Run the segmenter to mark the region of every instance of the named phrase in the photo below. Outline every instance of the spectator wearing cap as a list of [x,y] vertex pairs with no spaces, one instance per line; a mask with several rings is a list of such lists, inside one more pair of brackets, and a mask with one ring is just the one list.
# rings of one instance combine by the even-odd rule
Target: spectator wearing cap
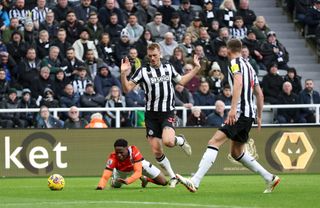
[[39,31],[44,30],[48,31],[49,35],[49,39],[50,37],[52,41],[53,40],[57,37],[58,30],[60,29],[60,23],[55,19],[55,15],[51,10],[47,12],[46,17],[44,22],[40,23],[39,30]]
[[215,103],[215,109],[213,113],[209,114],[206,120],[206,125],[212,127],[221,127],[221,125],[223,125],[226,118],[227,118],[227,114],[225,110],[225,105],[223,101],[219,100],[218,99]]
[[176,10],[172,7],[172,0],[162,0],[162,5],[157,8],[158,12],[160,12],[163,16],[163,20],[162,22],[167,25],[169,25],[171,21],[171,18],[174,12],[175,14]]
[[[208,33],[206,28],[201,28],[199,32],[199,37],[197,41],[195,42],[194,43],[195,46],[200,45],[203,47],[205,55],[210,62],[214,61],[215,57],[215,51],[213,47],[212,48],[213,44],[211,38]],[[207,72],[206,70],[206,76],[207,74],[208,70]]]
[[270,31],[271,31],[266,22],[265,18],[262,16],[258,16],[254,22],[252,27],[251,28],[255,34],[256,35],[256,39],[260,42],[260,44],[266,41],[267,37],[267,33]]
[[284,45],[277,40],[276,34],[274,31],[270,31],[267,35],[267,41],[261,44],[261,54],[263,57],[263,62],[265,66],[269,66],[270,64],[274,62],[278,64],[279,69],[284,69],[285,71],[288,67],[287,62],[288,64],[289,58],[289,54],[286,49]]
[[79,95],[83,95],[84,91],[85,93],[85,88],[87,84],[88,83],[93,81],[91,79],[87,72],[87,68],[84,66],[79,66],[76,71],[77,71],[75,75],[74,80],[73,79],[72,83],[74,90],[74,92]]
[[[249,49],[249,53],[251,57],[255,59],[258,63],[262,62],[263,57],[260,52],[261,51],[260,47],[260,43],[256,38],[256,36],[253,30],[249,29],[247,32],[247,36],[241,40],[243,45],[247,47]],[[263,69],[266,70],[265,66]]]
[[33,79],[39,75],[39,73],[41,66],[41,61],[37,58],[37,54],[35,48],[29,48],[27,51],[26,55],[20,63],[18,67],[18,80],[21,85],[26,88],[27,87],[31,86]]
[[[35,99],[31,97],[31,92],[29,88],[24,88],[22,91],[22,95],[21,99],[19,99],[17,108],[22,109],[37,108],[36,100]],[[21,122],[23,123],[24,128],[34,126],[35,117],[33,112],[21,112],[20,114],[19,112]]]
[[269,67],[268,74],[263,77],[262,81],[262,85],[264,96],[265,100],[264,98],[265,103],[276,104],[278,99],[278,96],[281,92],[282,91],[283,79],[278,73],[278,67],[276,63],[272,63]]
[[46,0],[37,0],[37,6],[32,9],[31,12],[32,21],[36,30],[40,29],[39,28],[40,23],[44,22],[46,17],[46,15],[50,8],[46,7]]
[[104,31],[104,29],[102,25],[99,21],[98,16],[98,14],[94,12],[91,12],[89,16],[88,23],[87,21],[86,28],[87,28],[89,32],[90,40],[94,42],[97,48],[99,41],[99,40],[102,35]]
[[11,36],[10,42],[7,44],[7,48],[8,52],[17,64],[19,64],[22,58],[23,57],[25,56],[28,46],[28,45],[23,39],[23,35],[18,31],[14,31]]
[[50,88],[45,88],[43,94],[44,95],[40,101],[40,106],[44,105],[50,108],[58,108],[59,106],[59,102],[55,97],[55,95],[54,91]]
[[67,12],[66,20],[62,23],[61,24],[61,28],[65,29],[67,33],[67,41],[71,43],[74,43],[80,37],[80,33],[83,31],[84,27],[83,22],[78,20],[77,19],[75,12],[72,10],[71,10]]
[[116,65],[120,66],[121,62],[121,59],[128,56],[129,51],[132,46],[130,43],[129,39],[129,35],[128,31],[124,28],[121,32],[120,39],[116,44],[115,49],[115,57]]
[[98,66],[98,73],[94,80],[94,82],[95,88],[97,93],[104,96],[104,97],[108,95],[112,86],[117,86],[120,88],[121,88],[121,84],[119,80],[112,75],[109,70],[107,65],[106,64],[102,64]]
[[56,46],[51,46],[49,49],[49,55],[42,59],[41,64],[42,67],[48,67],[50,70],[50,78],[53,80],[56,73],[59,69],[67,70],[67,62],[64,60],[61,61],[59,58],[60,49]]
[[247,46],[243,45],[243,46],[241,50],[241,55],[243,59],[250,63],[253,68],[255,71],[256,75],[259,75],[260,68],[258,64],[250,55],[249,50]]
[[148,30],[151,32],[153,39],[154,37],[155,42],[159,42],[163,40],[164,36],[168,31],[169,33],[169,26],[163,23],[162,22],[163,15],[161,13],[157,12],[154,16],[153,21],[148,23],[146,26],[146,30]]
[[181,0],[181,3],[179,9],[177,11],[180,17],[182,25],[183,24],[187,26],[185,27],[189,27],[191,22],[193,21],[195,16],[196,16],[196,13],[192,7],[190,3],[190,0]]
[[199,16],[197,15],[195,15],[193,20],[187,28],[186,33],[187,33],[191,34],[192,38],[192,42],[198,41],[196,40],[199,38],[200,34],[200,29],[201,29],[203,25]]
[[162,58],[168,61],[173,54],[174,49],[178,46],[178,43],[174,40],[174,36],[173,33],[169,32],[167,32],[164,36],[164,40],[163,40],[159,42]]
[[59,119],[54,117],[50,114],[49,109],[47,106],[41,106],[40,109],[39,114],[36,119],[36,128],[62,128],[63,126],[63,121],[59,120]]
[[56,46],[60,49],[59,56],[60,61],[61,61],[65,59],[67,54],[67,50],[71,47],[72,47],[72,44],[67,41],[67,36],[66,31],[62,28],[60,28],[57,34],[57,38],[51,42],[51,46]]
[[[194,105],[197,106],[213,106],[215,103],[216,99],[214,94],[210,92],[209,84],[207,80],[203,79],[200,84],[198,91],[193,94],[194,101]],[[210,110],[203,110],[204,114],[207,116],[214,111]]]
[[205,27],[211,27],[211,24],[213,20],[217,20],[218,19],[217,15],[217,11],[215,7],[220,5],[215,5],[212,0],[204,0],[204,7],[203,11],[201,11],[199,15]]
[[68,12],[69,11],[73,9],[68,5],[68,1],[66,0],[57,0],[57,2],[56,4],[52,9],[53,12],[56,20],[60,23],[65,20],[66,20],[66,19]]
[[122,29],[123,31],[124,26],[119,23],[119,20],[117,14],[113,13],[112,13],[109,18],[110,18],[110,23],[105,26],[104,31],[106,32],[110,35],[110,39],[112,43],[117,43],[119,40],[121,35]]
[[53,88],[53,82],[50,78],[50,69],[46,66],[45,66],[40,69],[40,72],[38,76],[34,78],[32,82],[31,83],[31,87],[32,97],[36,99],[41,99],[43,96],[44,98],[44,92],[45,88]]
[[39,37],[36,41],[36,48],[39,59],[43,59],[45,57],[49,55],[49,49],[51,45],[50,41],[49,40],[49,35],[48,31],[44,30],[41,30],[39,33]]
[[224,78],[223,72],[222,74],[219,64],[217,62],[213,62],[211,66],[211,70],[209,72],[207,77],[206,78],[209,84],[209,88],[212,94],[217,95],[222,92],[222,85]]
[[236,8],[234,3],[233,0],[224,0],[219,7],[219,9],[217,13],[218,19],[220,21],[220,25],[221,27],[225,27],[229,28],[233,27],[234,22],[234,18],[236,15]]
[[205,126],[206,122],[206,116],[199,107],[194,106],[191,111],[191,114],[188,116],[186,126],[193,127],[200,127]]
[[78,110],[77,106],[71,106],[68,112],[68,118],[64,123],[64,128],[69,129],[86,128],[84,127],[89,124],[88,123],[84,118],[80,118],[79,108]]
[[308,34],[305,35],[315,34],[316,29],[319,24],[320,20],[320,0],[314,0],[313,5],[312,7],[308,8],[308,9],[306,13],[305,22],[308,28]]
[[28,17],[29,13],[30,15],[30,10],[26,9],[25,6],[25,0],[16,0],[14,5],[10,11],[9,10],[9,15],[10,19],[13,18],[17,18],[19,21],[20,26],[22,26],[23,27],[25,22]]
[[10,21],[10,25],[3,30],[2,31],[2,39],[3,43],[8,44],[11,38],[13,32],[18,31],[19,31],[23,28],[19,25],[19,21],[18,18],[11,18]]
[[292,92],[296,94],[298,96],[302,89],[301,78],[302,77],[298,75],[296,69],[294,67],[290,67],[287,69],[287,73],[284,77],[284,81],[287,81],[291,83],[292,87]]
[[134,44],[141,36],[143,34],[144,28],[140,25],[139,25],[137,17],[135,14],[130,14],[128,18],[128,22],[125,28],[127,30],[129,34],[129,38],[130,44]]
[[74,7],[74,10],[78,20],[80,20],[84,22],[85,23],[87,22],[90,16],[90,13],[93,12],[97,13],[97,8],[95,6],[91,5],[92,1],[90,0],[81,0],[81,3],[78,5]]
[[9,82],[6,79],[6,71],[2,68],[0,68],[0,102],[4,99],[5,99],[8,93],[8,91],[11,87]]
[[157,11],[157,9],[151,5],[149,0],[139,0],[138,4],[137,5],[137,10],[136,14],[138,18],[138,21],[140,25],[145,25],[150,22],[151,22]]
[[98,58],[98,53],[96,48],[94,42],[89,40],[90,39],[90,35],[88,29],[83,29],[80,34],[80,39],[79,39],[74,42],[72,47],[75,49],[75,54],[76,58],[82,61],[84,61],[85,57],[85,55],[88,49],[91,49],[94,53],[95,58]]
[[256,19],[256,15],[254,11],[249,9],[249,0],[240,0],[239,5],[239,7],[237,11],[237,16],[241,16],[243,18],[244,24],[249,30],[253,25],[253,23]]
[[182,24],[181,21],[179,14],[176,12],[172,14],[171,20],[169,24],[169,31],[173,33],[175,37],[175,39],[179,44],[182,40],[184,35],[185,35],[187,27],[185,26],[187,25]]
[[114,14],[118,17],[118,23],[123,26],[124,24],[124,20],[123,15],[120,9],[116,7],[115,2],[115,0],[106,0],[105,2],[105,6],[101,7],[98,12],[99,16],[99,19],[102,25],[105,27],[111,23],[112,24],[110,20],[111,20],[111,15]]

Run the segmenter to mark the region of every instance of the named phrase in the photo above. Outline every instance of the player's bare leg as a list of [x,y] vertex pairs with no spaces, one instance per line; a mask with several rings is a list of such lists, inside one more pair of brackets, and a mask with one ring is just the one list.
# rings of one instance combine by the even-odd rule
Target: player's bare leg
[[169,127],[164,127],[163,130],[162,136],[163,144],[169,147],[180,146],[185,153],[186,154],[189,156],[192,154],[192,150],[191,147],[186,139],[183,134],[175,135],[175,131],[173,128]]
[[147,186],[148,182],[155,183],[153,184],[165,186],[169,183],[168,182],[163,173],[160,172],[160,173],[157,177],[153,178],[153,179],[143,175],[140,179],[142,181],[141,185],[144,189]]

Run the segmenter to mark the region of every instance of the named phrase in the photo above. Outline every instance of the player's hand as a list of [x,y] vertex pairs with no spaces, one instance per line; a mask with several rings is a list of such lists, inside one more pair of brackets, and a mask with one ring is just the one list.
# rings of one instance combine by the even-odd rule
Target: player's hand
[[258,128],[258,132],[259,131],[261,130],[262,118],[261,117],[257,117],[256,120]]
[[199,56],[196,54],[195,54],[193,58],[193,61],[196,67],[201,68]]
[[225,123],[229,125],[233,125],[235,124],[237,120],[236,116],[237,112],[236,109],[230,109],[230,110],[229,112],[226,120]]
[[121,64],[120,71],[121,69],[121,74],[127,74],[127,72],[131,69],[131,65],[129,60],[128,57],[123,58],[125,59],[121,59]]
[[128,184],[126,180],[121,178],[119,178],[118,177],[117,182],[122,183],[127,185]]
[[103,190],[103,188],[98,186],[97,186],[95,190]]

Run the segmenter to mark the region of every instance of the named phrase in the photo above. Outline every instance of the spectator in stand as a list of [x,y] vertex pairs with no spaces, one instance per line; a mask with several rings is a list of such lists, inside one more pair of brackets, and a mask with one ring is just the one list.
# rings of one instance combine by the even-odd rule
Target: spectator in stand
[[44,22],[46,17],[46,15],[50,8],[46,7],[46,0],[37,0],[37,6],[32,9],[31,13],[32,19],[35,29],[37,29],[38,31],[40,23]]
[[[38,107],[35,99],[31,97],[31,93],[30,89],[26,88],[25,87],[22,91],[22,95],[21,99],[19,99],[17,108],[23,109],[36,108]],[[20,119],[23,124],[23,127],[26,128],[34,126],[35,117],[33,112],[20,112],[19,115]]]
[[272,63],[269,67],[269,69],[268,74],[263,77],[262,82],[262,86],[265,100],[264,98],[264,101],[265,103],[276,104],[278,99],[278,96],[281,92],[282,91],[283,79],[278,73],[278,66],[276,63]]
[[215,57],[215,51],[213,47],[212,46],[212,40],[211,40],[206,28],[204,28],[204,27],[200,29],[199,36],[198,40],[194,42],[194,44],[195,46],[200,45],[202,46],[204,51],[205,55],[210,62],[214,61]]
[[59,56],[60,61],[63,61],[65,58],[67,54],[67,50],[72,46],[71,43],[67,42],[66,39],[67,35],[65,30],[62,28],[60,28],[57,34],[57,38],[56,39],[52,41],[51,45],[53,46],[57,46],[60,49]]
[[92,49],[88,49],[86,53],[85,60],[85,65],[87,69],[88,74],[87,74],[90,79],[90,80],[94,80],[97,74],[98,70],[98,66],[104,64],[103,60],[100,58],[96,58]]
[[116,65],[115,56],[115,45],[111,43],[110,39],[110,35],[107,33],[103,33],[100,40],[99,44],[97,46],[98,54],[99,56],[103,61],[104,62],[115,71],[119,71],[119,67]]
[[117,86],[121,89],[121,85],[120,81],[111,74],[107,65],[106,64],[102,64],[98,66],[98,73],[94,80],[94,82],[95,88],[97,93],[104,96],[105,97],[109,94],[112,87],[113,86]]
[[265,66],[269,66],[270,64],[274,62],[278,64],[279,69],[284,69],[285,71],[288,67],[287,62],[288,64],[289,58],[289,54],[286,49],[284,45],[278,41],[275,32],[271,31],[267,33],[267,41],[261,44],[261,53],[263,57],[263,62]]
[[1,20],[0,29],[2,31],[7,27],[10,25],[10,21],[8,12],[6,11],[4,7],[4,3],[2,2],[0,2],[0,16]]
[[162,5],[157,8],[158,12],[160,12],[163,16],[163,20],[162,22],[167,25],[170,25],[171,20],[173,13],[177,12],[176,11],[172,6],[172,1],[170,0],[162,0]]
[[77,59],[75,55],[75,51],[74,48],[70,47],[66,50],[66,58],[67,68],[65,72],[66,77],[70,78],[72,81],[74,78],[74,77],[77,73],[77,68],[84,65],[84,64],[81,60]]
[[284,81],[287,81],[291,83],[292,87],[292,92],[296,94],[296,95],[300,95],[298,94],[300,93],[302,89],[301,78],[299,75],[297,75],[296,69],[292,67],[290,67],[287,69],[287,73],[284,77]]
[[116,0],[106,0],[105,2],[105,6],[99,9],[99,13],[98,11],[100,23],[105,27],[111,23],[110,20],[111,15],[115,13],[118,18],[118,20],[119,24],[123,26],[124,24],[123,14],[119,8],[116,8],[115,1]]
[[80,116],[78,108],[75,106],[71,106],[68,112],[68,118],[64,123],[64,124],[63,128],[70,129],[74,129],[85,128],[86,125],[88,125],[88,123],[84,118],[80,118]]
[[[125,95],[126,105],[128,107],[144,107],[146,103],[145,98],[145,93],[143,89],[141,89],[140,85],[136,85],[133,89],[133,90],[129,92]],[[145,118],[144,111],[142,110],[137,110],[133,112],[132,112],[130,116],[131,120],[130,122],[131,126],[138,127],[145,127]]]
[[140,25],[145,25],[153,20],[154,17],[157,11],[158,10],[155,8],[150,4],[150,0],[139,0],[139,3],[137,5],[137,9],[136,16],[138,17],[138,21]]
[[84,66],[80,66],[77,68],[77,72],[75,78],[72,82],[73,88],[75,93],[79,95],[80,96],[84,94],[85,90],[87,84],[91,82],[91,80],[89,76],[87,74],[87,68]]
[[145,30],[143,34],[138,41],[134,44],[134,48],[136,48],[138,52],[139,50],[138,56],[140,59],[144,61],[146,58],[147,53],[147,49],[148,45],[154,42],[151,32],[147,30]]
[[19,88],[20,84],[17,82],[18,78],[18,72],[17,65],[13,58],[11,56],[10,57],[8,52],[3,51],[1,52],[0,53],[0,68],[4,69],[4,70],[6,73],[6,80],[10,82],[13,87],[15,87]]
[[223,72],[222,74],[219,64],[217,62],[213,62],[210,70],[206,79],[207,80],[209,84],[209,88],[211,92],[212,93],[217,96],[219,94],[222,92],[222,85],[224,78]]
[[218,63],[224,76],[225,77],[227,78],[229,76],[228,73],[229,60],[228,59],[228,53],[227,46],[220,46],[219,50],[218,48],[218,52],[217,55],[216,60]]
[[182,49],[184,53],[184,56],[189,58],[190,56],[191,58],[194,49],[194,45],[192,43],[192,35],[189,33],[185,33],[182,39],[182,41],[179,45],[178,43],[178,47]]
[[65,20],[66,20],[66,19],[68,12],[69,11],[73,9],[68,5],[68,0],[57,0],[57,4],[53,8],[52,10],[54,14],[56,20],[60,23]]
[[229,29],[227,27],[224,27],[220,28],[219,32],[219,36],[215,39],[213,41],[213,46],[212,46],[215,50],[215,54],[218,54],[218,52],[221,46],[225,46],[226,48],[227,42],[228,42],[230,38]]
[[243,45],[247,47],[249,51],[249,55],[258,62],[259,66],[260,69],[260,67],[264,70],[266,70],[266,66],[265,66],[261,63],[263,59],[263,57],[260,52],[261,51],[260,47],[260,43],[256,38],[256,36],[254,32],[250,28],[247,33],[247,37],[246,37],[241,40]]
[[105,97],[100,94],[95,92],[93,83],[92,82],[88,82],[86,86],[85,91],[83,95],[81,95],[80,100],[80,106],[83,107],[104,107],[105,105]]
[[11,36],[10,42],[7,44],[7,48],[8,52],[17,64],[19,64],[22,58],[25,57],[27,51],[28,45],[23,39],[23,35],[18,31],[14,31]]
[[95,58],[98,58],[98,54],[97,50],[93,41],[90,41],[90,37],[89,30],[85,28],[80,33],[80,39],[79,39],[74,42],[72,47],[75,49],[75,54],[76,58],[82,61],[86,60],[85,59],[85,55],[90,48],[93,51]]
[[30,87],[33,81],[34,77],[36,77],[40,74],[39,73],[41,66],[41,62],[37,57],[36,51],[35,48],[29,48],[27,51],[25,58],[21,61],[18,67],[18,80],[21,85],[25,88]]
[[37,54],[39,58],[39,59],[43,59],[45,57],[49,55],[49,49],[51,45],[50,45],[51,43],[49,41],[49,33],[45,30],[41,30],[39,33],[39,39],[36,40],[36,44]]
[[36,40],[38,36],[38,30],[37,32],[34,28],[33,22],[31,21],[26,21],[23,33],[24,34],[24,38],[25,42],[30,46],[28,47],[32,46],[32,47],[36,46]]
[[74,9],[76,15],[78,20],[80,20],[84,22],[85,23],[87,22],[90,16],[90,13],[95,12],[93,13],[97,13],[97,9],[96,7],[91,5],[91,0],[81,0],[81,1],[80,5],[75,6]]
[[78,21],[75,12],[72,10],[71,10],[67,12],[66,20],[62,23],[61,24],[61,28],[65,29],[67,33],[67,41],[71,43],[73,43],[78,39],[79,39],[80,34],[83,30],[84,28],[83,23],[82,21]]
[[213,0],[205,0],[204,2],[204,6],[202,11],[201,11],[199,15],[201,19],[201,20],[205,27],[211,27],[211,24],[213,20],[218,20],[217,11],[215,7],[220,5],[214,5],[212,1]]
[[[276,104],[281,104],[290,105],[288,104],[294,105],[298,103],[298,95],[292,92],[292,86],[290,82],[287,81],[283,83],[282,91],[278,96],[278,103]],[[292,108],[284,109],[281,108],[277,110],[277,115],[276,119],[278,123],[295,123],[298,121],[299,113],[299,109],[295,108]]]
[[54,13],[52,11],[48,11],[46,15],[45,21],[41,22],[39,26],[39,31],[44,30],[48,31],[49,35],[49,38],[52,40],[57,37],[57,34],[60,28],[60,23],[56,20],[55,19]]
[[[2,126],[4,128],[13,128],[16,126],[18,126],[20,128],[24,128],[25,126],[24,122],[20,119],[20,114],[18,113],[13,113],[9,112],[11,113],[1,113],[0,116],[0,126]],[[17,90],[14,88],[10,88],[8,91],[8,97],[7,97],[1,101],[0,106],[1,109],[15,109],[18,107],[18,103]]]
[[308,28],[308,33],[305,35],[315,34],[315,31],[318,25],[319,25],[320,19],[320,0],[314,0],[313,5],[312,7],[308,8],[307,12],[306,13],[305,22]]
[[195,107],[192,108],[192,113],[188,116],[186,126],[195,127],[201,127],[205,126],[206,122],[206,118],[205,114],[201,111],[201,109],[195,106]]
[[8,94],[9,89],[11,88],[10,83],[10,82],[6,80],[6,71],[4,69],[0,68],[0,102],[5,99]]
[[218,19],[220,21],[220,25],[221,27],[225,27],[229,28],[233,27],[234,22],[234,18],[236,15],[236,13],[237,11],[234,3],[233,0],[225,0],[220,4],[219,9],[217,13]]
[[165,35],[168,31],[169,33],[169,26],[163,23],[162,22],[163,15],[161,13],[157,12],[154,17],[152,22],[148,23],[146,26],[146,30],[148,30],[151,32],[153,39],[154,37],[155,42],[159,42],[163,40],[164,38],[164,33]]
[[128,56],[129,52],[129,51],[132,46],[130,43],[129,38],[129,34],[127,30],[125,29],[124,28],[121,32],[120,39],[116,44],[115,49],[115,57],[116,65],[120,66],[121,60]]
[[178,11],[177,11],[181,19],[181,23],[187,26],[188,27],[196,15],[196,13],[192,7],[190,3],[190,0],[182,0],[179,8]]
[[80,96],[79,94],[75,93],[73,88],[72,84],[67,84],[64,89],[64,93],[63,94],[60,98],[60,105],[62,108],[66,108],[74,106],[79,106]]
[[[198,76],[194,76],[186,85],[185,83],[185,88],[189,90],[192,94],[196,92],[199,88],[200,84],[200,80]],[[190,73],[193,68],[193,65],[191,64],[185,64],[183,69],[184,73],[185,74]]]
[[[194,105],[197,106],[212,106],[214,105],[216,100],[214,94],[213,95],[210,91],[208,80],[207,82],[204,78],[202,81],[201,79],[201,83],[199,87],[199,90],[193,94],[194,101]],[[203,113],[207,116],[214,111],[210,110],[203,110]]]
[[133,0],[124,0],[124,8],[122,10],[125,23],[128,23],[129,16],[133,14],[136,14],[137,10],[136,6]]
[[200,34],[200,30],[203,26],[202,21],[201,23],[201,18],[197,15],[196,15],[193,20],[187,28],[186,33],[190,34],[191,36],[192,43],[193,42],[197,41],[198,37],[199,39]]
[[244,21],[244,25],[249,29],[253,26],[253,22],[256,20],[256,16],[254,11],[249,9],[249,0],[240,0],[239,5],[239,7],[237,11],[237,16],[241,16],[242,17]]
[[[194,54],[198,55],[200,61],[201,69],[198,73],[197,75],[200,76],[205,76],[207,75],[209,70],[210,70],[211,63],[207,58],[204,53],[204,50],[202,46],[200,45],[199,45],[195,47]],[[188,63],[193,64],[192,59],[190,56],[186,61]]]
[[124,27],[119,23],[119,20],[117,14],[113,13],[110,16],[110,22],[107,26],[106,24],[104,31],[108,33],[110,35],[110,39],[113,44],[114,42],[114,44],[118,42],[120,38],[121,32],[122,31]]
[[169,61],[177,72],[181,75],[185,74],[184,73],[183,68],[185,64],[185,59],[184,54],[182,49],[179,46],[175,48],[173,52],[173,55],[171,56]]
[[49,108],[58,108],[59,106],[59,101],[55,98],[55,94],[53,90],[50,88],[45,88],[43,94],[44,95],[40,102],[40,106],[45,105],[43,106],[47,106]]
[[[126,107],[126,101],[124,96],[123,96],[119,87],[115,85],[116,86],[112,86],[107,96],[106,97],[106,102],[105,107],[108,108],[119,108]],[[121,127],[125,127],[130,126],[130,120],[129,118],[130,112],[126,111],[121,111],[120,114],[120,125]],[[113,111],[109,111],[109,109],[106,113],[106,118],[108,126],[115,127],[116,125],[116,113]]]
[[231,106],[232,95],[230,84],[225,82],[223,85],[223,89],[221,93],[216,97],[216,100],[220,100],[223,101],[226,106]]
[[160,41],[159,43],[161,51],[162,57],[164,60],[169,61],[170,58],[173,54],[174,50],[178,45],[178,44],[174,39],[174,35],[170,32],[168,32],[164,34],[164,40]]
[[50,69],[50,76],[52,80],[53,80],[56,73],[59,69],[67,70],[67,62],[64,60],[60,61],[59,57],[60,49],[56,46],[51,46],[49,49],[49,55],[42,59],[41,64],[42,67],[46,66],[47,67]]
[[218,99],[215,103],[215,109],[213,113],[209,114],[206,121],[206,125],[212,127],[221,127],[224,123],[225,119],[227,118],[227,114],[225,110],[225,105],[223,101],[219,100]]
[[90,116],[90,123],[89,123],[84,127],[87,128],[107,128],[109,127],[107,125],[103,119],[103,117],[101,113],[95,113]]
[[256,74],[259,75],[259,72],[260,68],[258,64],[255,59],[254,59],[250,56],[248,47],[244,45],[243,45],[241,50],[241,54],[243,59],[249,62],[255,71]]
[[104,29],[102,25],[99,21],[98,16],[98,14],[94,12],[91,12],[89,16],[88,23],[87,21],[86,27],[89,32],[89,36],[91,41],[93,41],[96,46],[97,47],[99,43],[100,38],[104,32]]
[[[133,73],[142,66],[142,62],[138,57],[138,52],[136,48],[130,48],[129,52],[129,56],[128,57],[131,64],[131,71],[128,70],[128,76],[133,75]],[[116,77],[117,78],[121,77],[120,76],[120,74],[119,71]]]
[[[320,104],[320,96],[318,91],[314,90],[314,84],[312,79],[306,79],[305,82],[305,86],[304,90],[301,91],[298,98],[298,103],[301,104]],[[302,108],[301,110],[300,108],[299,122],[302,123],[314,123],[316,122],[315,115],[315,108]]]
[[129,35],[130,44],[133,44],[138,41],[142,34],[143,34],[144,30],[144,29],[138,22],[137,16],[135,14],[131,14],[128,19],[128,23],[125,28],[128,31]]
[[46,66],[45,66],[40,69],[40,72],[38,76],[34,77],[31,83],[31,87],[32,97],[36,99],[37,99],[38,104],[37,104],[38,106],[40,101],[44,96],[44,92],[45,88],[53,88],[53,82],[50,78],[50,69]]
[[262,16],[258,16],[254,22],[252,28],[251,28],[255,34],[256,35],[256,39],[261,43],[265,42],[267,39],[267,33],[271,31],[269,27],[267,26],[265,18]]
[[220,29],[219,21],[217,20],[212,20],[210,27],[208,28],[208,32],[210,36],[211,40],[212,40],[216,39],[219,35],[219,27]]
[[68,84],[72,81],[67,77],[66,76],[64,70],[60,68],[56,73],[54,79],[53,85],[53,89],[55,93],[56,98],[60,99],[59,98],[63,95],[63,90],[67,84]]
[[63,121],[59,120],[60,119],[53,117],[54,116],[50,115],[49,108],[46,106],[41,106],[40,109],[39,115],[37,116],[36,123],[36,128],[62,128],[63,126]]
[[[176,106],[182,106],[186,108],[191,109],[193,107],[194,101],[193,97],[189,90],[182,85],[178,84],[176,84],[175,89],[175,102]],[[179,110],[178,114],[180,117],[182,115],[180,111]]]
[[30,14],[30,10],[26,9],[25,8],[25,0],[16,0],[13,7],[12,8],[9,12],[9,15],[10,19],[13,18],[18,18],[19,22],[19,25],[22,27],[24,27],[25,22],[29,17]]
[[19,31],[21,32],[22,28],[19,24],[19,22],[18,18],[11,18],[10,21],[10,25],[3,30],[1,30],[2,34],[1,36],[2,38],[3,43],[7,44],[7,42],[8,44],[10,40],[12,36],[13,31],[14,32]]
[[305,23],[306,14],[311,5],[314,0],[296,0],[294,1],[295,5],[295,16],[293,18],[299,21],[302,25],[302,29],[304,29]]
[[169,24],[169,31],[173,33],[175,37],[175,42],[176,40],[179,44],[183,38],[184,34],[185,35],[187,27],[185,26],[187,25],[182,24],[181,21],[179,14],[176,12],[172,14],[171,20]]
[[232,38],[236,38],[241,40],[242,39],[246,37],[247,35],[247,28],[244,24],[243,18],[240,16],[236,16],[234,19],[234,23],[233,27],[230,28],[230,35]]

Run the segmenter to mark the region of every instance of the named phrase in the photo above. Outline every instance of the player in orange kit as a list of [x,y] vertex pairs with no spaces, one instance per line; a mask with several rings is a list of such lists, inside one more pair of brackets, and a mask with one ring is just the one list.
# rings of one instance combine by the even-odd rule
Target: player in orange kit
[[115,141],[114,146],[115,151],[111,153],[107,161],[105,169],[102,176],[96,189],[99,190],[103,190],[106,186],[106,184],[111,176],[112,178],[110,182],[112,188],[120,188],[124,184],[128,185],[134,182],[139,178],[142,182],[142,187],[146,186],[149,181],[158,185],[167,185],[167,181],[165,177],[157,167],[153,165],[148,161],[145,160],[139,150],[136,146],[128,146],[128,142],[124,139],[119,139]]

